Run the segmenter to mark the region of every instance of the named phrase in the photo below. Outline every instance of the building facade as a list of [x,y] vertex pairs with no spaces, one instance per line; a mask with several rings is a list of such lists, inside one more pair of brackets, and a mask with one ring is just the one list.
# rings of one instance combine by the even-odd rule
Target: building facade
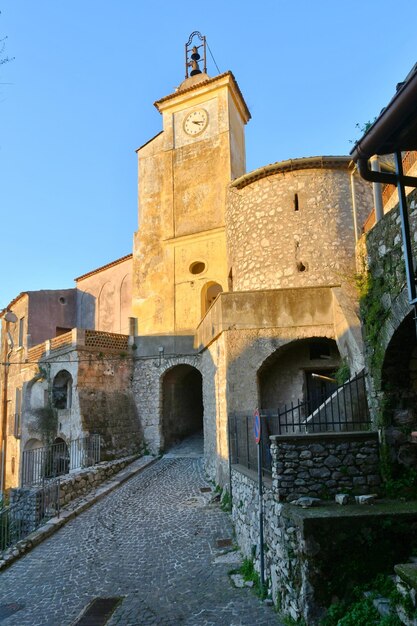
[[[11,472],[12,457],[16,467],[23,448],[42,444],[46,438],[29,431],[32,408],[43,409],[50,398],[61,396],[62,406],[53,406],[58,417],[55,438],[64,439],[100,431],[106,438],[109,455],[139,449],[143,439],[155,454],[188,434],[203,430],[206,468],[212,478],[223,485],[228,478],[228,415],[232,411],[277,407],[317,392],[320,385],[312,375],[327,376],[346,360],[353,374],[363,369],[363,353],[354,282],[356,244],[361,226],[372,207],[372,188],[353,171],[348,157],[322,156],[275,163],[246,174],[245,127],[251,115],[231,71],[212,78],[202,72],[188,78],[172,93],[154,103],[162,117],[162,131],[137,151],[139,178],[138,229],[134,237],[133,253],[76,279],[77,288],[57,296],[60,309],[48,312],[47,318],[21,331],[31,337],[19,363],[2,367],[8,378],[7,396],[11,409],[3,413],[7,433],[16,408],[21,405],[20,438],[8,440],[5,465],[8,485],[16,484],[18,471]],[[12,362],[6,345],[7,323],[3,321],[3,363]],[[16,301],[7,309],[24,318]],[[21,385],[22,399],[13,400],[17,386]],[[129,432],[133,433],[131,447],[124,445]]]

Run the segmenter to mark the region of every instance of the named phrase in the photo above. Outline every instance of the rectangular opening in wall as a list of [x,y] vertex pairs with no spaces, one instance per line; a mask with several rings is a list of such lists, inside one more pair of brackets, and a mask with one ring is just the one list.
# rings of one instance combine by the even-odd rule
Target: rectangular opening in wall
[[15,411],[14,432],[14,436],[19,439],[21,435],[21,416],[22,394],[22,390],[16,387],[15,394]]
[[21,347],[23,346],[24,332],[24,317],[23,317],[19,319],[18,342],[18,346]]
[[232,292],[233,290],[233,268],[230,268],[230,270],[228,276],[228,288],[229,292]]
[[299,210],[299,202],[298,193],[295,193],[294,196],[294,210],[297,211]]
[[67,333],[73,329],[66,327],[58,327],[57,325],[55,335],[57,337]]

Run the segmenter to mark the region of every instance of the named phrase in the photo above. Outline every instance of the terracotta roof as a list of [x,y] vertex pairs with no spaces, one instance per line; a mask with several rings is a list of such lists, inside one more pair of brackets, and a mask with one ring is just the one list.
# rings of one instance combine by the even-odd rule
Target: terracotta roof
[[267,165],[252,171],[234,180],[229,186],[240,189],[256,181],[274,174],[279,173],[304,169],[316,169],[320,168],[327,169],[335,169],[333,168],[347,169],[352,159],[348,156],[317,156],[313,157],[305,157],[278,162]]
[[120,258],[100,267],[89,272],[74,279],[76,283],[77,282],[90,276],[105,270],[109,268],[117,265],[133,257],[132,253]]
[[169,100],[173,99],[182,94],[193,91],[205,86],[213,83],[225,77],[230,76],[243,103],[245,111],[247,115],[248,119],[251,119],[251,115],[244,99],[243,95],[235,78],[231,71],[227,71],[215,77],[202,81],[198,82],[191,86],[183,89],[179,89],[173,93],[166,96],[154,102],[154,106],[159,110],[159,105]]
[[3,317],[3,316],[18,300],[25,295],[28,295],[28,292],[22,292],[14,298],[5,308],[0,311],[0,318]]

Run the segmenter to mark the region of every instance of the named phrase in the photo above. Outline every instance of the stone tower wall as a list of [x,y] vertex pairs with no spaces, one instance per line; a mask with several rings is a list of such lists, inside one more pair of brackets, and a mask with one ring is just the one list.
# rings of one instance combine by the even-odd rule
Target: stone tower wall
[[[355,240],[351,186],[351,176],[347,158],[342,167],[306,169],[273,172],[261,179],[239,185],[239,180],[230,186],[226,211],[226,225],[229,269],[233,270],[233,291],[302,287],[335,284],[351,283],[355,269]],[[359,232],[372,206],[372,193],[371,186],[354,175],[358,228]]]

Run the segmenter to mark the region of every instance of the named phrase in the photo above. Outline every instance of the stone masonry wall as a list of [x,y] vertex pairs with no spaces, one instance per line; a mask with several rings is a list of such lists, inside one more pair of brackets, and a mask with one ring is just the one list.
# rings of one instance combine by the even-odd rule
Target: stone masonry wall
[[91,433],[97,433],[102,435],[102,459],[118,458],[140,451],[143,441],[143,434],[134,397],[131,388],[131,379],[133,375],[132,359],[126,357],[122,354],[106,354],[81,352],[78,364],[78,374],[77,385],[81,419],[84,432]]
[[134,363],[132,386],[133,394],[137,408],[139,419],[143,429],[145,443],[152,453],[158,453],[165,446],[162,437],[162,404],[163,400],[162,393],[162,384],[165,373],[177,365],[186,364],[201,370],[201,359],[198,355],[191,356],[165,357],[161,361],[159,357],[138,359]]
[[103,462],[96,465],[62,477],[60,481],[60,506],[64,506],[81,495],[85,495],[120,471],[137,458],[137,454],[132,456],[111,461]]
[[[77,497],[87,494],[115,474],[123,469],[130,463],[137,458],[137,454],[133,456],[107,462],[102,462],[94,466],[60,477],[59,503],[60,507],[66,505]],[[15,505],[22,502],[19,513],[27,525],[27,532],[34,530],[42,519],[42,514],[41,510],[43,499],[41,496],[41,488],[36,486],[28,488],[18,488],[10,490],[10,504]]]
[[[302,540],[300,528],[290,520],[282,515],[283,506],[274,497],[271,484],[265,482],[263,492],[264,538],[264,549],[265,579],[274,602],[284,614],[290,617],[295,621],[299,620],[307,611],[308,599],[308,586],[303,575],[305,566],[298,558],[297,554]],[[259,547],[259,496],[257,480],[253,472],[247,474],[232,468],[232,514],[238,544],[246,558],[253,559],[256,571],[260,572]]]
[[[355,270],[354,263],[355,245],[350,174],[346,163],[343,169],[327,168],[305,169],[275,173],[238,189],[230,187],[226,213],[226,227],[229,264],[233,273],[233,291],[269,289],[332,284],[350,284]],[[358,223],[362,225],[373,205],[371,185],[355,176],[355,186]],[[298,209],[295,208],[295,193],[298,198]]]
[[[371,507],[354,504],[341,506],[333,502],[322,501],[318,507],[306,508],[278,502],[269,483],[265,479],[263,494],[265,580],[273,601],[282,614],[291,618],[296,622],[302,619],[311,626],[320,624],[324,611],[337,599],[342,600],[347,589],[375,578],[377,572],[392,570],[395,563],[402,562],[411,552],[415,539],[415,526],[417,518],[417,506],[398,502],[375,504]],[[232,514],[238,543],[245,556],[253,561],[256,571],[260,572],[259,547],[259,494],[256,474],[235,465],[232,469]]]
[[[368,372],[368,395],[372,419],[376,425],[380,425],[385,403],[382,391],[382,372],[387,349],[394,335],[404,320],[412,311],[409,303],[406,282],[404,259],[402,248],[401,223],[398,205],[386,215],[358,242],[357,250],[358,262],[362,267],[363,285],[362,289],[361,308],[365,349],[365,360]],[[417,191],[413,190],[408,197],[412,252],[415,258],[417,250]],[[406,367],[409,356],[408,351],[413,342],[406,340],[403,344],[404,354],[400,360]]]
[[377,433],[363,432],[359,433],[322,433],[305,435],[275,436],[271,437],[271,442],[273,490],[278,500],[290,502],[302,496],[327,497],[340,493],[366,494],[377,490],[381,483],[379,468],[379,446]]

